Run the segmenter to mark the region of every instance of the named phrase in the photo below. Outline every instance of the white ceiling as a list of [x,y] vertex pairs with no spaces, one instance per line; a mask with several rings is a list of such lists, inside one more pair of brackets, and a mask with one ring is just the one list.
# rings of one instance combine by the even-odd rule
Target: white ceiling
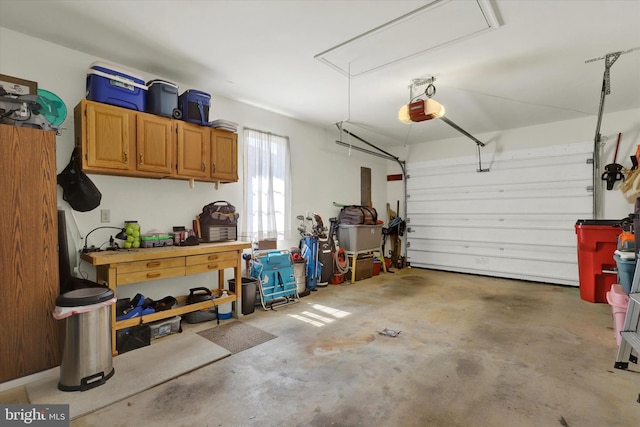
[[[0,25],[4,27],[178,82],[189,82],[194,88],[213,93],[212,119],[225,117],[223,111],[216,117],[215,98],[216,94],[324,126],[346,121],[351,132],[379,146],[411,144],[461,135],[439,119],[405,126],[397,120],[397,111],[409,98],[409,85],[413,79],[436,76],[436,99],[446,107],[447,117],[473,135],[548,122],[593,116],[595,129],[605,64],[603,60],[585,63],[588,59],[640,47],[640,0],[477,0],[496,18],[500,27],[462,38],[468,25],[475,32],[478,7],[475,0],[383,1],[238,1],[140,1],[70,1],[64,0],[34,1],[0,0]],[[611,68],[611,94],[606,98],[605,113],[640,108],[640,49],[622,55]],[[351,50],[334,49],[332,58],[352,73],[352,77],[314,57],[431,3],[430,14],[407,20],[409,31],[394,25],[382,37],[378,31]],[[378,56],[379,63],[392,63],[379,69],[369,65]],[[402,60],[411,49],[423,52]],[[451,38],[461,38],[453,43],[444,43]],[[362,67],[375,69],[360,74]]]

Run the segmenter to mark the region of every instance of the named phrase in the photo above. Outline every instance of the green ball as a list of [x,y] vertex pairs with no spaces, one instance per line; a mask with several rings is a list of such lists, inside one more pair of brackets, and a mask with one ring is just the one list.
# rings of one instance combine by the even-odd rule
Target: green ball
[[130,249],[132,247],[132,243],[128,241],[123,243],[125,244],[123,245],[125,249]]
[[139,248],[140,246],[140,241],[137,240],[132,243],[133,248]]

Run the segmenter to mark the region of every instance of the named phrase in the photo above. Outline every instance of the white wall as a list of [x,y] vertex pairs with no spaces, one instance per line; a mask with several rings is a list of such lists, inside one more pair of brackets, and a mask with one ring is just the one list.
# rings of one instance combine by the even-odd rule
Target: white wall
[[[375,157],[353,152],[349,157],[347,150],[338,146],[333,142],[340,137],[336,127],[324,129],[287,117],[218,96],[215,87],[194,87],[212,94],[210,120],[221,118],[237,122],[244,126],[289,136],[292,148],[293,190],[291,219],[293,231],[297,225],[296,215],[315,211],[327,222],[340,211],[331,203],[360,204],[360,166],[372,168],[372,198],[375,207],[384,206],[386,202],[386,161]],[[243,164],[242,133],[239,129],[239,183],[222,184],[217,191],[212,184],[196,182],[195,189],[190,189],[187,181],[146,179],[96,175],[89,175],[102,193],[102,202],[99,208],[87,213],[74,212],[63,199],[60,186],[58,194],[58,206],[66,210],[70,236],[70,246],[82,247],[81,237],[99,225],[121,226],[125,220],[138,220],[144,233],[152,230],[169,231],[173,225],[190,225],[193,217],[200,212],[204,205],[217,200],[229,200],[243,216]],[[73,109],[85,95],[85,81],[87,69],[95,61],[113,62],[21,34],[4,28],[0,28],[0,73],[38,82],[38,87],[53,92],[64,101],[69,111],[57,140],[57,168],[58,173],[67,165],[74,143]],[[181,288],[200,286],[216,280],[213,273],[149,284],[123,287],[118,296],[133,296],[137,291],[155,299],[171,294],[174,283],[179,280]],[[90,236],[90,243],[101,245],[116,230],[98,230]],[[146,81],[156,78],[167,78],[128,68],[126,64],[115,64],[129,69]],[[299,236],[294,230],[290,241],[278,243],[280,248],[297,247]],[[110,209],[111,224],[100,224],[100,209]],[[191,88],[189,83],[166,79],[179,85],[181,91]],[[93,269],[83,262],[81,270],[93,274]],[[78,232],[68,212],[77,219]]]

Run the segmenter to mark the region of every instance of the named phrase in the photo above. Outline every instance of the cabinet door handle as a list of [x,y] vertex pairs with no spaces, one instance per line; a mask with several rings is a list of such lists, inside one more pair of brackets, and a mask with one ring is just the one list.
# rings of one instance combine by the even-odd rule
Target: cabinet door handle
[[215,264],[210,264],[206,267],[210,270],[216,270],[218,269],[218,265],[217,263]]
[[140,153],[139,156],[139,163],[140,165],[144,164],[143,155],[143,153]]
[[148,262],[146,265],[148,268],[157,267],[161,265],[162,264],[158,261],[151,261],[153,262]]
[[206,163],[202,162],[201,167],[202,172],[205,172],[205,164]]
[[216,171],[216,165],[214,162],[212,165],[212,172],[215,173]]
[[124,164],[128,164],[128,154],[127,152],[123,152],[123,162]]
[[218,255],[210,255],[209,257],[208,255],[208,260],[216,260],[218,257]]
[[149,278],[155,278],[161,276],[161,273],[159,272],[149,272],[151,273],[147,273],[146,277]]

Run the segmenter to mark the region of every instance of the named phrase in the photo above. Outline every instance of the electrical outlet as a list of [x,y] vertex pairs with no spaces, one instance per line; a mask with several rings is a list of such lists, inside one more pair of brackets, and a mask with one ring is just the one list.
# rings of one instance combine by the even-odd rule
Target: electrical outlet
[[110,221],[110,210],[106,209],[102,209],[100,212],[100,217],[101,223],[109,223]]

